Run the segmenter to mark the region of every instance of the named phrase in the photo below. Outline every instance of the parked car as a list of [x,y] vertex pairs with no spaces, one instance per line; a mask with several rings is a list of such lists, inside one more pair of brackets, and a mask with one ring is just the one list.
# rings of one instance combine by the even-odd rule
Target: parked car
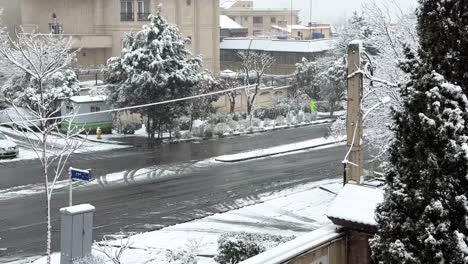
[[[18,108],[16,109],[12,107],[1,110],[0,111],[0,124],[3,123],[7,123],[16,122],[19,124],[9,124],[5,126],[20,128],[26,126],[34,128],[35,127],[39,127],[40,125],[40,121],[36,121],[24,122],[25,121],[30,120],[34,120],[38,119],[31,111],[26,108]],[[23,123],[19,123],[22,122],[23,121]]]
[[16,157],[19,153],[19,148],[16,143],[11,140],[11,139],[1,132],[0,133],[0,158],[7,158],[7,157],[11,158]]

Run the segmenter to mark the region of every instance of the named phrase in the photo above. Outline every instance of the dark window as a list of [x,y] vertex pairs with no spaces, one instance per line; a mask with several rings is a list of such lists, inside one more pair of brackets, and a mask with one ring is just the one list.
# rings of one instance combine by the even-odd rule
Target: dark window
[[271,23],[276,23],[276,17],[271,17]]
[[188,7],[189,6],[191,5],[191,0],[187,0],[186,2]]
[[256,24],[263,24],[263,17],[262,17],[257,16],[253,17],[253,23]]
[[150,5],[149,0],[140,0],[137,2],[138,6],[138,21],[148,21],[148,18],[150,14]]
[[121,21],[134,21],[134,15],[133,0],[121,0]]
[[100,107],[96,106],[91,106],[90,109],[91,112],[97,112],[101,111]]

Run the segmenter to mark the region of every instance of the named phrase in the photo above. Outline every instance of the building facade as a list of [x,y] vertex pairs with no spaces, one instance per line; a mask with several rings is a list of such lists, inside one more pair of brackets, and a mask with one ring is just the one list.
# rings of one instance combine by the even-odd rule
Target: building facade
[[5,25],[11,29],[16,26],[22,26],[26,32],[34,31],[41,33],[57,33],[73,37],[74,48],[80,48],[78,59],[81,68],[90,68],[105,64],[108,58],[121,55],[122,41],[125,33],[139,30],[144,24],[148,23],[148,17],[150,13],[154,14],[158,5],[162,3],[162,12],[169,22],[177,24],[183,35],[191,40],[190,44],[193,54],[202,55],[204,62],[204,67],[215,73],[219,73],[219,41],[220,37],[219,20],[220,15],[219,6],[219,0],[78,0],[0,0],[0,7],[4,8]]
[[293,25],[298,24],[299,16],[299,10],[283,9],[254,8],[253,0],[225,0],[221,5],[221,14],[229,17],[239,24],[248,29],[248,35],[253,36],[270,35],[270,32],[273,25],[283,27],[293,24]]
[[267,74],[284,75],[288,75],[293,74],[296,68],[296,63],[300,63],[303,57],[311,61],[325,54],[335,48],[336,44],[336,39],[299,40],[287,40],[265,39],[239,38],[224,38],[220,44],[221,54],[221,70],[227,70],[238,71],[241,66],[241,60],[238,54],[241,51],[245,51],[249,50],[268,53],[275,59],[275,63],[271,68],[267,70]]

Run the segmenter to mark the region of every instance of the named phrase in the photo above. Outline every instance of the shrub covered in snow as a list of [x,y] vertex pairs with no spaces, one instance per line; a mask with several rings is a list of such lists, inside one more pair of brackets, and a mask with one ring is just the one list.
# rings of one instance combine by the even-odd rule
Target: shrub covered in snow
[[270,118],[265,118],[263,122],[263,127],[268,127],[273,126],[273,120],[269,119]]
[[251,126],[254,127],[260,127],[261,122],[262,121],[258,118],[253,117],[251,120]]
[[287,118],[287,124],[290,125],[296,125],[298,122],[295,114],[294,113],[290,113]]
[[232,130],[229,126],[228,124],[224,123],[218,123],[214,128],[214,134],[221,137],[232,132]]
[[296,119],[297,117],[297,123],[300,124],[304,122],[305,122],[305,113],[303,111],[299,111],[299,114],[298,112]]
[[282,243],[292,240],[295,237],[287,237],[256,233],[252,233],[242,232],[238,233],[232,232],[224,233],[218,240],[218,256],[216,257],[216,261],[222,264],[233,264],[238,263],[249,258],[257,255],[267,250],[275,247]]
[[275,121],[275,125],[278,126],[286,125],[287,121],[285,117],[283,116],[278,116]]
[[240,126],[238,122],[233,120],[232,120],[227,123],[227,124],[232,131],[234,131],[239,130]]
[[191,121],[190,117],[186,116],[183,116],[179,118],[177,122],[180,130],[189,130],[190,128]]
[[192,134],[194,137],[209,138],[213,137],[213,126],[210,124],[203,122],[198,121],[200,120],[196,120],[194,123],[192,130]]

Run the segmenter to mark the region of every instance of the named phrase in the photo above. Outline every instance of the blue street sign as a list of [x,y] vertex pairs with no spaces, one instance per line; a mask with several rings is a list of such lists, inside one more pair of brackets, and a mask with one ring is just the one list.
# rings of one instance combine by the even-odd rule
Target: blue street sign
[[91,181],[91,172],[86,170],[81,170],[72,168],[70,169],[71,175],[72,182],[73,181],[84,181],[88,182]]

